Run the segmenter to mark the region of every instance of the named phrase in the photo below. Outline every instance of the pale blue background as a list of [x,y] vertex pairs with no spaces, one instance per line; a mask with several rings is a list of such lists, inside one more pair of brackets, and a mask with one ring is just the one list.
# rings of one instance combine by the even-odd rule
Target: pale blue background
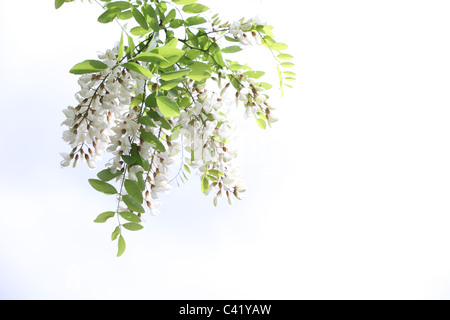
[[[61,138],[62,109],[73,102],[78,79],[67,72],[74,64],[111,47],[121,34],[117,25],[101,25],[95,21],[101,10],[96,4],[69,3],[55,12],[53,1],[4,1],[0,13],[0,109],[0,299],[435,299],[447,299],[450,295],[450,169],[449,89],[450,85],[450,3],[446,1],[349,1],[251,1],[199,1],[231,16],[251,16],[258,13],[276,27],[277,39],[290,45],[289,53],[295,55],[297,79],[294,90],[288,90],[282,100],[275,90],[272,94],[280,120],[273,129],[263,132],[252,121],[245,124],[239,141],[242,153],[240,160],[248,191],[244,200],[230,207],[223,201],[217,209],[200,192],[199,181],[195,178],[163,199],[160,216],[148,220],[143,231],[126,234],[127,251],[120,259],[116,258],[116,244],[109,239],[115,223],[100,225],[92,223],[97,214],[112,208],[113,200],[94,191],[86,181],[96,173],[83,166],[74,169],[61,169],[59,152],[68,150]],[[276,76],[269,53],[263,50],[242,58]]]

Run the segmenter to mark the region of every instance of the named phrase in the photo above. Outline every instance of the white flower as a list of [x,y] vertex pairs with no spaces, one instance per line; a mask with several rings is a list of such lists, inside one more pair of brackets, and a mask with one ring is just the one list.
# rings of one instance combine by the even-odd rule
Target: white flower
[[70,164],[72,159],[71,158],[69,154],[65,153],[61,153],[60,152],[61,156],[65,159],[60,163],[62,167],[68,167]]
[[241,23],[238,21],[232,21],[230,25],[230,32],[234,37],[238,37],[238,36],[240,32],[241,27]]
[[221,125],[218,131],[218,134],[221,138],[225,140],[230,136],[231,132],[229,125],[225,124]]
[[157,216],[161,213],[160,212],[157,208],[153,207],[151,207],[150,210],[150,214],[153,216]]

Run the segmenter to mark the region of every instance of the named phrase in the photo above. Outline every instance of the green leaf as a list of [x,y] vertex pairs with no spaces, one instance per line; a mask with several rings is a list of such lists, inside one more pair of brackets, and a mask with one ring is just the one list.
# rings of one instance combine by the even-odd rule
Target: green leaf
[[192,13],[196,14],[197,13],[201,13],[206,11],[210,9],[206,6],[200,4],[194,3],[196,4],[190,4],[186,5],[181,9],[185,12],[188,13]]
[[229,46],[231,47],[227,47],[223,49],[222,50],[223,53],[234,53],[239,52],[243,50],[240,46]]
[[122,198],[123,202],[126,204],[129,209],[135,212],[142,213],[146,212],[145,211],[144,209],[138,201],[133,197],[129,195],[124,195]]
[[111,240],[114,241],[119,236],[120,232],[120,228],[121,227],[117,226],[111,235]]
[[133,16],[131,10],[127,10],[122,12],[116,17],[119,19],[124,20],[128,20],[132,18]]
[[168,63],[168,60],[167,60],[162,56],[159,54],[147,52],[143,53],[141,53],[136,56],[135,59],[139,61],[157,63],[164,62]]
[[207,174],[208,179],[212,182],[217,182],[219,181],[218,178],[212,175]]
[[283,53],[281,54],[280,54],[277,56],[279,59],[288,60],[295,58],[292,55]]
[[215,177],[221,177],[225,175],[221,172],[222,171],[217,170],[208,170],[208,174],[209,174]]
[[146,188],[145,183],[146,185],[145,180],[145,178],[143,176],[143,172],[136,172],[136,175],[138,179],[138,183],[137,181],[139,187],[141,191],[144,191]]
[[265,130],[267,125],[266,123],[267,122],[259,118],[257,119],[256,120],[256,121],[258,125],[261,129]]
[[198,25],[208,22],[203,17],[199,16],[194,16],[192,17],[188,17],[190,18],[186,19],[185,24],[187,26],[191,26]]
[[127,179],[124,183],[124,186],[128,194],[130,195],[140,203],[144,202],[143,201],[143,198],[142,193],[138,185],[135,181]]
[[97,177],[101,180],[106,182],[111,180],[121,175],[123,173],[119,170],[117,170],[116,173],[112,173],[110,169],[106,169],[101,171],[97,174]]
[[116,188],[108,183],[105,182],[100,180],[92,179],[90,179],[88,180],[92,187],[98,191],[107,194],[116,194],[117,192]]
[[132,142],[130,153],[133,158],[136,159],[135,165],[136,164],[142,167],[146,171],[150,169],[148,160],[143,160],[139,152],[137,144],[133,143]]
[[141,12],[141,11],[137,9],[134,7],[131,8],[131,9],[133,16],[139,25],[144,29],[148,29],[149,27],[147,22],[145,18]]
[[174,39],[175,41],[169,43],[162,47],[156,48],[150,52],[158,54],[164,57],[168,62],[161,62],[161,67],[163,68],[167,68],[171,66],[177,62],[185,53],[183,50],[178,49],[175,47],[178,39]]
[[131,222],[129,223],[122,224],[124,225],[122,226],[128,230],[133,231],[138,231],[144,228],[143,227],[143,226],[137,223]]
[[265,73],[266,72],[258,71],[250,71],[243,73],[249,77],[249,78],[258,79],[264,75]]
[[177,87],[180,82],[184,81],[184,78],[180,79],[176,79],[168,81],[161,81],[161,84],[159,88],[162,90],[167,90],[167,91],[171,90],[176,87]]
[[[158,1],[153,0],[152,1],[156,3],[156,9],[158,13],[162,20],[164,19],[164,14],[167,10],[167,5],[165,1],[156,0]],[[144,0],[146,1],[148,0]]]
[[151,5],[145,4],[144,4],[143,8],[143,12],[146,17],[148,22],[151,29],[155,31],[155,32],[159,30],[159,23],[157,15],[155,11]]
[[122,235],[119,236],[118,245],[118,250],[117,257],[120,257],[124,252],[126,248],[126,244],[124,239]]
[[131,109],[139,105],[143,102],[143,94],[139,94],[138,96],[132,97],[131,101],[130,106]]
[[270,45],[270,49],[277,50],[275,51],[280,51],[284,50],[288,48],[288,45],[287,45],[283,43],[274,43]]
[[156,98],[158,107],[162,114],[167,118],[175,117],[180,115],[180,109],[177,103],[172,99],[166,96],[159,96]]
[[183,77],[192,70],[188,69],[182,69],[184,70],[179,70],[168,72],[165,73],[160,75],[162,80],[168,81],[178,79],[184,78]]
[[122,66],[128,69],[143,75],[148,78],[150,78],[154,75],[150,72],[150,70],[136,63],[132,62],[127,62],[126,64],[125,62]]
[[136,26],[138,27],[135,27],[130,30],[131,34],[135,35],[136,36],[142,36],[150,32],[150,30],[142,28],[141,26]]
[[[155,109],[157,103],[156,100],[156,93],[154,92],[147,96],[147,97],[145,101],[145,104],[147,108],[151,111],[153,109]],[[153,118],[149,115],[152,119],[156,120],[158,119]]]
[[268,48],[273,50],[280,51],[284,50],[288,48],[288,45],[287,45],[283,43],[277,43],[274,39],[269,36],[265,36],[262,41],[263,45]]
[[225,39],[231,42],[239,42],[241,41],[234,38],[227,36],[225,36]]
[[156,127],[156,126],[148,116],[144,116],[140,117],[138,122],[141,124],[145,125],[146,126],[152,127]]
[[122,155],[121,157],[126,164],[130,165],[135,164],[137,160],[136,159],[136,158],[130,155]]
[[123,57],[124,53],[123,42],[124,44],[123,37],[123,32],[122,32],[120,41],[118,51],[118,59],[116,59],[120,61]]
[[281,70],[279,66],[277,66],[277,71],[280,83],[280,86],[282,86],[283,80],[283,76]]
[[107,221],[109,219],[115,216],[115,212],[109,211],[107,212],[101,213],[101,214],[97,216],[97,218],[93,221],[96,223],[103,223]]
[[184,24],[184,20],[179,19],[175,19],[170,22],[170,28],[175,29],[176,29],[183,25]]
[[113,21],[122,11],[120,8],[111,8],[102,13],[98,18],[98,22],[103,23],[109,23]]
[[163,21],[163,25],[165,25],[169,23],[173,20],[175,19],[176,15],[176,10],[174,9],[172,9],[166,16]]
[[135,214],[131,212],[125,211],[126,212],[121,212],[119,213],[122,218],[128,221],[133,222],[141,222],[141,218],[140,218]]
[[167,41],[164,47],[171,48],[176,48],[176,47],[178,44],[178,38],[173,38],[169,40],[165,40]]
[[[147,113],[148,117],[152,119],[156,122],[159,122],[161,127],[164,129],[168,130],[172,130],[171,126],[165,118],[159,115],[159,113],[154,110],[148,110]],[[157,103],[156,100],[156,95],[157,94],[153,93],[152,94],[148,96],[145,102],[147,107],[150,109],[155,108]]]
[[223,59],[222,53],[220,47],[216,44],[218,43],[212,43],[210,47],[209,48],[209,52],[213,58],[216,63],[220,66],[223,67],[226,65]]
[[178,101],[178,106],[179,104],[180,108],[185,109],[191,105],[192,103],[191,99],[188,97],[184,97]]
[[238,71],[242,69],[243,70],[251,70],[251,68],[246,65],[242,65],[237,62],[232,61],[228,60],[226,61],[230,64],[229,69],[233,71]]
[[174,3],[181,5],[185,5],[192,4],[197,2],[197,0],[173,0]]
[[86,60],[74,66],[70,71],[70,73],[78,75],[85,74],[87,74],[99,72],[108,68],[108,66],[104,63],[100,61],[96,60]]
[[292,76],[292,77],[296,76],[296,73],[288,71],[286,71],[283,73],[287,76]]
[[133,38],[129,36],[128,37],[128,45],[130,56],[134,56],[134,51],[136,48],[134,44]]
[[287,67],[291,67],[295,66],[295,64],[290,62],[285,62],[280,64],[282,65],[280,66]]
[[149,143],[153,144],[158,152],[165,152],[166,150],[163,144],[162,143],[153,133],[144,131],[145,130],[141,130],[141,134],[140,138]]
[[188,66],[192,70],[188,75],[189,78],[196,81],[202,81],[210,78],[212,70],[211,69],[207,64],[200,62],[195,62]]
[[122,10],[122,11],[130,8],[131,6],[131,4],[129,2],[125,1],[116,1],[114,2],[110,2],[105,5],[108,9],[114,8],[118,8]]
[[65,0],[55,0],[55,8],[58,9],[65,3]]
[[208,192],[209,188],[209,182],[206,176],[206,174],[204,175],[203,176],[201,180],[201,189],[204,194],[206,194]]
[[256,83],[254,84],[258,87],[264,88],[262,89],[268,90],[272,88],[272,85],[268,83],[264,82],[259,82],[261,83]]
[[273,35],[272,31],[274,27],[269,25],[263,26],[259,25],[261,26],[257,26],[257,30],[269,36],[270,37],[274,37],[274,33]]

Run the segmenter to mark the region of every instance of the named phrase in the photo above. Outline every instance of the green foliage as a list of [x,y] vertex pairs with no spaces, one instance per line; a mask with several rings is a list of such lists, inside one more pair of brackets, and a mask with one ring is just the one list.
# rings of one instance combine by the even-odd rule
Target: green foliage
[[124,219],[131,222],[141,222],[141,219],[135,214],[131,212],[119,212],[120,216]]
[[133,231],[138,231],[144,228],[143,227],[143,226],[139,224],[134,222],[129,222],[131,223],[127,223],[123,224],[124,225],[122,226],[128,230]]
[[158,152],[165,152],[166,150],[165,146],[164,145],[152,132],[142,131],[141,132],[141,139],[152,144]]
[[121,175],[122,173],[119,171],[115,172],[117,173],[112,173],[110,169],[106,169],[101,171],[97,174],[97,177],[101,180],[106,182],[111,180]]
[[[211,15],[208,7],[195,0],[151,0],[125,1],[101,0],[102,11],[97,20],[104,25],[116,21],[122,29],[118,45],[97,60],[86,60],[75,65],[69,72],[81,76],[82,94],[78,95],[79,105],[65,114],[75,114],[66,136],[76,136],[71,141],[72,152],[66,156],[68,162],[86,161],[92,167],[93,162],[106,151],[114,155],[106,168],[97,173],[97,179],[88,179],[94,190],[117,197],[117,210],[103,212],[95,218],[94,223],[118,222],[111,235],[111,241],[118,240],[117,256],[121,256],[126,248],[124,233],[143,229],[141,215],[149,211],[153,214],[158,193],[166,191],[167,184],[186,181],[192,170],[199,169],[202,194],[215,193],[214,204],[218,204],[218,197],[226,195],[230,204],[232,196],[240,200],[240,193],[246,191],[234,182],[226,157],[232,158],[227,150],[230,140],[226,134],[229,124],[226,112],[220,109],[221,104],[236,101],[262,130],[274,124],[273,107],[268,103],[269,91],[274,87],[265,80],[266,72],[252,69],[251,65],[234,60],[250,45],[261,45],[271,52],[275,61],[281,92],[295,80],[293,56],[285,52],[289,45],[277,41],[272,26],[259,24],[256,20],[240,20],[233,23],[223,22],[219,14]],[[173,156],[179,157],[180,163],[173,178],[169,180],[167,166]],[[195,142],[186,143],[185,138],[193,139],[195,130],[203,130]],[[55,9],[73,0],[55,0]],[[212,83],[216,91],[212,95],[209,88]],[[110,98],[120,93],[124,96]],[[105,106],[101,111],[98,106]]]
[[203,176],[201,180],[201,190],[205,195],[208,192],[209,188],[209,182],[206,174],[204,175]]
[[140,213],[145,213],[145,211],[141,204],[138,200],[133,197],[129,195],[124,195],[122,198],[122,200],[128,208],[132,211]]
[[175,117],[180,115],[180,109],[177,103],[171,98],[167,96],[158,96],[156,99],[158,107],[162,114],[167,118]]
[[189,4],[184,6],[182,9],[184,12],[189,13],[195,14],[204,12],[210,9],[206,6],[199,4],[195,3],[193,4]]
[[108,68],[108,66],[104,63],[100,61],[96,60],[87,60],[82,62],[75,65],[70,71],[70,73],[78,75],[85,74],[95,73],[104,70]]
[[190,64],[189,65],[189,69],[190,67],[191,71],[188,75],[189,78],[193,80],[198,81],[200,82],[210,78],[211,76],[212,70],[210,66],[202,62],[194,62]]
[[88,179],[89,182],[94,189],[100,192],[107,194],[116,194],[117,192],[116,188],[110,184],[106,182],[100,180],[92,179]]
[[55,0],[55,8],[57,9],[61,7],[65,2],[65,0]]
[[106,222],[109,218],[111,218],[115,216],[115,212],[111,211],[106,212],[102,213],[101,214],[97,216],[97,218],[93,221],[96,223],[102,223]]
[[123,66],[124,67],[130,70],[138,73],[148,78],[150,78],[154,75],[150,72],[150,70],[136,63],[132,62],[126,62],[128,63],[124,63]]
[[223,53],[234,53],[239,52],[243,50],[240,46],[230,46],[228,47],[227,47],[223,49],[222,50]]
[[109,9],[108,9],[98,17],[98,22],[103,23],[109,23],[113,21],[122,11],[120,8],[114,7]]
[[124,183],[124,186],[128,194],[138,201],[140,203],[142,203],[143,199],[142,192],[139,187],[136,181],[126,179]]
[[167,59],[160,55],[155,53],[146,52],[138,54],[135,58],[135,60],[141,61],[145,62],[158,63],[158,64],[162,62],[169,63]]
[[117,257],[120,257],[124,252],[126,248],[126,244],[124,239],[122,235],[119,235],[118,246],[118,250]]

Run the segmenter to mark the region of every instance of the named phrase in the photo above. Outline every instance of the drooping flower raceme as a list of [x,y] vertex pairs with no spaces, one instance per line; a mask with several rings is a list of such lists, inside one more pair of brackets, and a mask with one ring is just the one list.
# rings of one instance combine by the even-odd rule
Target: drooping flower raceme
[[[222,23],[216,14],[208,20],[202,15],[209,9],[193,0],[149,1],[105,1],[104,12],[98,19],[101,23],[131,19],[137,24],[122,35],[120,42],[113,48],[99,55],[97,60],[86,60],[74,66],[70,72],[81,76],[78,80],[80,89],[75,95],[76,104],[65,108],[63,140],[69,144],[70,152],[62,154],[62,167],[74,166],[85,161],[92,170],[103,157],[108,157],[106,168],[97,174],[98,179],[89,179],[90,186],[103,193],[117,197],[117,209],[100,214],[94,221],[101,223],[117,216],[118,225],[112,233],[112,240],[118,239],[118,257],[125,251],[124,229],[134,231],[142,229],[142,216],[146,211],[155,216],[161,211],[160,195],[170,192],[174,182],[185,181],[189,174],[199,176],[202,192],[206,195],[212,194],[215,206],[223,196],[231,204],[234,199],[241,199],[245,188],[235,161],[238,155],[234,143],[238,129],[232,116],[238,113],[255,120],[262,130],[276,122],[267,92],[272,86],[259,80],[265,73],[253,70],[248,66],[225,58],[226,55],[238,52],[247,46],[260,45],[269,48],[276,59],[281,88],[291,86],[285,82],[293,79],[294,73],[281,68],[294,66],[289,60],[293,56],[280,52],[288,47],[273,40],[272,27],[256,19]],[[70,1],[56,0],[56,8]]]

